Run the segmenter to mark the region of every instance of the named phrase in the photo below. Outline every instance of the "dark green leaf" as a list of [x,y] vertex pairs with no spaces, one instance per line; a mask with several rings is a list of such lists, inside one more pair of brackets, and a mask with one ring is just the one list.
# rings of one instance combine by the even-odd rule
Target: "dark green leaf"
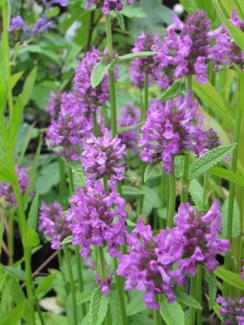
[[176,298],[178,302],[185,305],[189,307],[191,307],[198,310],[202,310],[202,307],[198,301],[193,297],[184,293],[185,292],[177,291],[176,294]]
[[221,279],[225,282],[238,289],[243,290],[244,290],[244,281],[241,279],[240,274],[235,273],[227,270],[222,267],[218,267],[214,272],[214,273],[217,277]]

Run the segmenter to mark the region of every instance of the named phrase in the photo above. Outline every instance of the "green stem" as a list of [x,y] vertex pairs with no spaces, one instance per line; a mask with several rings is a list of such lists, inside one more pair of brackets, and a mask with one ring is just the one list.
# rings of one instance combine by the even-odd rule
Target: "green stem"
[[123,325],[129,324],[127,322],[126,306],[125,304],[124,293],[124,283],[123,278],[119,276],[116,274],[116,270],[118,265],[118,262],[116,258],[115,260],[115,275],[116,285],[118,293],[120,306],[121,312],[122,321]]
[[93,112],[93,132],[96,137],[98,137],[99,133],[99,131],[97,119],[97,113],[95,112]]
[[169,174],[169,196],[168,209],[167,222],[167,226],[172,227],[174,223],[173,220],[173,219],[175,212],[176,193],[175,186],[176,186],[175,182],[174,167],[173,170],[171,174]]
[[73,176],[72,170],[69,166],[68,169],[68,175],[69,185],[69,189],[70,195],[73,195],[75,191],[74,181]]
[[76,292],[75,285],[72,268],[72,265],[68,248],[65,244],[64,246],[64,250],[65,258],[67,263],[68,273],[69,278],[71,295],[72,303],[72,309],[73,321],[73,325],[78,325],[78,316],[77,311],[76,296]]
[[62,204],[62,205],[66,207],[68,205],[67,201],[66,192],[66,186],[65,169],[65,164],[61,156],[58,156],[59,172],[60,176],[59,189],[59,195],[60,201]]
[[185,154],[184,161],[184,167],[182,181],[182,187],[181,202],[183,203],[187,203],[188,201],[188,193],[189,179],[188,181],[189,176],[189,172],[190,156],[188,152]]
[[[116,103],[115,82],[115,78],[113,68],[111,68],[108,73],[109,75],[109,87],[110,93],[111,113],[111,120],[112,136],[115,137],[117,133],[117,114]],[[110,15],[106,15],[106,31],[108,58],[111,60],[113,56],[113,45],[112,32],[111,19]]]
[[[196,275],[195,277],[191,277],[190,280],[190,295],[193,297],[197,296],[196,295]],[[195,325],[195,319],[196,313],[195,315],[195,310],[194,308],[190,308],[189,311],[189,319],[187,323],[187,324],[191,325]]]
[[[236,146],[234,150],[233,150],[231,166],[231,170],[234,174],[235,173],[237,172],[237,168],[239,148],[240,140],[240,129],[242,117],[242,109],[240,105],[241,87],[241,80],[239,80],[238,86],[237,97],[237,101],[235,117],[234,140],[236,144]],[[236,187],[235,183],[230,182],[229,193],[228,211],[227,234],[227,238],[230,242],[231,244],[232,234],[233,221],[234,207],[235,195],[236,191]],[[231,270],[231,251],[229,251],[226,255],[224,265],[227,270]],[[224,296],[227,296],[228,292],[229,286],[225,281],[224,283],[223,290]]]
[[9,255],[8,264],[11,265],[13,264],[14,260],[14,213],[13,209],[9,209],[9,220],[8,227],[9,225],[8,240],[8,251]]
[[[79,251],[79,246],[75,246],[76,264],[77,268],[77,272],[79,288],[80,292],[83,292],[84,290],[84,285],[83,276],[82,272],[83,268],[81,257]],[[82,304],[82,313],[84,317],[86,314],[86,305],[84,304]]]
[[62,262],[62,260],[61,251],[58,251],[58,254],[57,254],[59,266],[61,273],[62,278],[64,285],[64,289],[65,287],[66,294],[68,294],[68,291],[66,285],[67,281],[64,273],[61,268]]
[[[154,325],[161,325],[161,317],[159,309],[154,309],[153,312]],[[156,299],[157,303],[160,303],[158,295],[156,295]]]
[[[201,306],[202,306],[202,293],[203,295],[202,286],[203,268],[203,266],[202,265],[198,265],[198,269],[196,281],[196,297]],[[197,310],[197,325],[202,325],[202,312],[201,310]]]

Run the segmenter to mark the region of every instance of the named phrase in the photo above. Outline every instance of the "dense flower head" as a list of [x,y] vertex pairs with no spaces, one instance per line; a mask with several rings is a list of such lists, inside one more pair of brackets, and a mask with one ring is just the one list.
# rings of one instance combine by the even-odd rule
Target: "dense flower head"
[[[121,127],[126,127],[131,126],[139,122],[140,118],[140,109],[133,104],[134,103],[130,103],[126,106],[122,106],[120,109],[120,117],[118,120],[118,126]],[[138,139],[138,135],[136,127],[135,129],[119,133],[119,139],[120,137],[122,143],[128,148],[130,148],[135,150],[137,149]]]
[[[130,76],[131,80],[134,84],[136,87],[143,88],[144,86],[144,82],[146,74],[148,77],[148,84],[151,85],[153,80],[153,76],[152,71],[154,66],[154,70],[155,68],[155,61],[153,56],[149,56],[151,57],[140,58],[136,58],[131,65],[130,70]],[[135,45],[131,52],[137,53],[135,52],[150,51],[151,51],[153,47],[156,44],[160,41],[158,35],[156,35],[156,36],[151,33],[146,33],[142,32],[135,42]]]
[[[0,181],[0,197],[4,199],[4,205],[6,204],[7,206],[12,205],[15,207],[17,207],[15,194],[14,194],[13,190],[12,185],[3,181]],[[29,179],[30,181],[28,174],[27,174],[25,169],[19,166],[16,166],[15,170],[16,170],[17,177],[21,193],[24,194],[29,184]]]
[[82,152],[81,161],[85,172],[88,179],[93,180],[99,179],[105,176],[110,180],[122,180],[124,177],[125,164],[124,160],[125,156],[125,145],[121,143],[121,139],[117,136],[112,138],[109,131],[105,130],[103,136],[96,138],[94,135],[87,139],[86,143],[84,145],[84,151]]
[[42,203],[39,216],[39,229],[40,231],[44,231],[45,236],[51,238],[51,245],[52,249],[59,249],[61,245],[61,241],[67,237],[71,233],[69,229],[65,214],[62,209],[62,206],[57,202],[48,205],[43,202]]
[[102,278],[97,272],[96,274],[96,279],[101,289],[101,291],[104,295],[108,295],[110,292],[112,284],[113,273],[110,273],[106,279],[102,279]]
[[192,151],[198,155],[204,148],[204,141],[206,134],[201,128],[202,124],[201,118],[197,113],[198,103],[192,99],[192,93],[188,93],[184,101],[182,97],[175,98],[164,103],[159,100],[155,100],[152,104],[148,112],[146,121],[142,128],[142,137],[139,145],[144,149],[142,150],[141,157],[145,162],[150,163],[160,159],[162,160],[164,169],[167,173],[171,173],[174,162],[174,156],[180,154],[185,150]]
[[[123,4],[121,0],[87,0],[85,6],[86,11],[88,9],[92,6],[95,5],[93,6],[101,7],[102,12],[106,15],[108,15],[110,11],[114,10],[121,11],[123,8]],[[129,4],[133,3],[133,0],[127,0],[128,5]]]
[[107,194],[100,180],[94,183],[88,182],[83,190],[79,188],[74,196],[72,196],[70,200],[71,206],[68,212],[68,219],[70,223],[70,228],[73,234],[73,244],[81,244],[81,256],[87,256],[90,252],[90,246],[102,247],[104,245],[108,245],[108,251],[112,257],[117,256],[118,255],[120,246],[124,243],[126,227],[125,223],[126,219],[125,202],[116,190],[116,186],[111,186]]
[[244,323],[244,297],[236,298],[229,298],[231,297],[226,298],[226,299],[221,296],[218,296],[217,301],[217,303],[221,305],[219,312],[224,321],[224,325],[243,325]]
[[[211,60],[216,61],[216,70],[219,64],[224,65],[230,65],[234,63],[240,64],[243,69],[244,65],[244,51],[240,49],[233,39],[229,32],[223,24],[215,30],[209,33],[209,37],[214,41],[214,45],[211,47],[209,56]],[[243,31],[244,31],[244,22],[240,20],[235,9],[232,13],[232,17],[230,20],[236,27]]]
[[188,16],[185,25],[180,21],[176,14],[174,16],[174,23],[168,27],[166,36],[161,44],[159,43],[151,48],[159,53],[155,56],[155,60],[159,63],[155,65],[154,73],[159,85],[164,89],[167,89],[176,78],[180,78],[186,75],[196,74],[197,80],[201,83],[207,82],[207,62],[209,53],[210,41],[208,34],[210,27],[210,22],[206,17],[206,13],[202,11]]
[[216,254],[224,254],[228,248],[229,242],[228,240],[217,238],[221,230],[221,213],[218,200],[215,200],[209,210],[206,214],[199,213],[194,209],[193,209],[189,203],[181,204],[175,217],[176,228],[181,231],[184,238],[184,258],[180,263],[182,268],[186,270],[193,276],[197,270],[197,264],[204,264],[208,271],[212,272],[217,267],[218,263],[216,259]]
[[52,147],[57,147],[57,152],[62,155],[68,160],[77,160],[79,157],[79,151],[81,146],[82,146],[85,138],[91,135],[92,129],[92,124],[91,119],[86,118],[85,116],[83,107],[74,94],[70,93],[64,93],[55,95],[51,92],[49,103],[46,110],[50,113],[51,117],[51,122],[49,127],[47,131],[47,136],[48,144]]
[[174,283],[176,281],[174,269],[179,261],[183,253],[183,248],[182,243],[183,239],[180,233],[176,233],[174,229],[170,229],[162,230],[158,235],[154,236],[150,225],[145,225],[141,219],[138,219],[136,228],[131,232],[133,233],[127,235],[127,255],[120,254],[117,272],[117,274],[125,278],[125,288],[128,290],[136,289],[137,290],[145,290],[144,300],[147,307],[156,309],[160,307],[155,298],[156,294],[164,294],[167,298],[169,303],[175,302]]
[[98,111],[98,108],[103,106],[109,98],[109,85],[108,76],[106,73],[100,84],[95,88],[92,87],[90,79],[94,67],[104,56],[100,51],[95,48],[93,50],[85,54],[80,64],[77,66],[74,78],[74,84],[75,92],[79,100],[84,107],[86,112],[88,115],[92,112]]
[[11,19],[9,29],[10,33],[12,31],[19,30],[26,31],[27,29],[26,23],[24,22],[23,18],[19,15],[15,17],[12,17]]

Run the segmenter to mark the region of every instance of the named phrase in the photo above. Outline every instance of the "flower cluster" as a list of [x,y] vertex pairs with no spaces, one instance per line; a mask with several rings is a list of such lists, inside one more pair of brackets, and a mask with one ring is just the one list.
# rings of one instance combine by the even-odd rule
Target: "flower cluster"
[[221,296],[218,296],[217,301],[221,306],[220,310],[219,312],[223,319],[224,323],[224,325],[243,325],[244,323],[244,297],[238,298],[226,298],[226,299]]
[[[130,77],[135,86],[139,88],[143,88],[144,86],[144,82],[146,74],[148,78],[148,84],[151,85],[153,80],[153,70],[155,70],[155,60],[153,56],[148,56],[150,57],[140,58],[136,58],[131,65],[130,70]],[[144,33],[143,31],[136,41],[134,47],[131,51],[135,53],[145,51],[151,51],[156,44],[160,42],[158,34],[157,36],[156,36],[151,33]]]
[[46,110],[51,116],[51,123],[47,131],[47,136],[48,144],[52,147],[57,147],[58,153],[63,155],[66,160],[77,160],[79,157],[79,150],[83,143],[84,139],[88,137],[91,133],[92,128],[92,124],[91,120],[85,117],[83,112],[83,107],[77,99],[74,94],[70,93],[55,94],[51,92],[49,104]]
[[[123,106],[120,108],[121,116],[118,120],[118,126],[121,127],[126,127],[131,126],[139,122],[140,118],[140,109],[131,103],[126,106]],[[119,139],[120,137],[122,143],[128,148],[135,150],[137,149],[138,140],[138,136],[137,129],[133,129],[123,132],[119,133]]]
[[59,249],[60,247],[61,241],[67,237],[70,233],[70,232],[66,218],[61,206],[58,202],[54,202],[54,203],[48,205],[43,202],[42,203],[39,216],[39,229],[40,231],[44,231],[45,236],[50,237],[52,241],[51,245],[52,249]]
[[[230,65],[234,63],[239,64],[243,66],[244,62],[244,52],[236,44],[232,38],[229,32],[222,24],[220,27],[213,31],[209,32],[209,37],[214,40],[215,43],[213,47],[211,48],[209,58],[216,62],[216,67],[217,69],[219,64],[224,65]],[[233,10],[232,15],[231,22],[238,28],[244,32],[244,23],[240,19],[237,14],[235,10]]]
[[74,83],[75,93],[80,102],[84,108],[87,115],[89,115],[93,112],[97,111],[98,108],[103,106],[109,98],[109,85],[108,76],[106,73],[101,83],[95,88],[92,87],[90,79],[93,69],[98,62],[103,58],[103,54],[97,49],[93,48],[93,50],[85,54],[82,61],[78,66],[75,73],[74,79]]
[[19,30],[26,31],[27,29],[26,23],[24,21],[22,17],[18,15],[19,16],[13,17],[11,19],[9,29],[10,32],[17,30]]
[[[123,8],[123,4],[121,0],[87,0],[85,6],[86,11],[88,9],[92,6],[102,7],[102,10],[103,14],[108,15],[110,11],[114,10],[121,11]],[[128,5],[133,3],[133,0],[127,0]]]
[[106,192],[100,180],[93,183],[87,182],[85,189],[78,189],[75,195],[70,198],[71,206],[69,210],[67,216],[73,236],[73,244],[81,244],[81,255],[86,257],[89,253],[91,244],[97,247],[101,247],[107,243],[108,251],[113,257],[118,255],[120,246],[124,243],[126,227],[125,223],[126,219],[125,206],[125,201],[116,191],[115,186],[109,189],[109,193]]
[[11,19],[9,29],[10,32],[17,30],[21,30],[26,33],[31,34],[29,35],[33,36],[39,33],[46,32],[50,27],[53,23],[51,20],[47,20],[47,19],[45,16],[41,17],[35,22],[33,26],[29,27],[26,24],[22,17],[18,15],[19,16],[13,17]]
[[92,136],[88,139],[84,145],[84,150],[81,157],[82,164],[87,177],[91,180],[96,180],[101,178],[104,176],[108,177],[109,180],[122,180],[124,177],[125,161],[124,163],[125,153],[125,146],[117,136],[112,138],[108,130],[105,130],[103,136],[99,138]]
[[180,263],[182,268],[188,271],[191,275],[195,275],[197,264],[204,263],[208,271],[212,272],[217,267],[218,263],[215,257],[217,254],[224,253],[228,250],[229,243],[228,240],[217,238],[221,230],[221,215],[219,203],[216,199],[207,213],[203,215],[192,208],[189,203],[185,204],[181,204],[175,217],[176,228],[181,232],[184,239],[184,258]]
[[201,128],[202,124],[201,118],[197,113],[198,103],[193,100],[191,93],[188,93],[184,101],[182,97],[174,98],[163,103],[159,100],[155,100],[152,104],[148,112],[146,121],[142,128],[142,137],[139,145],[144,148],[140,156],[145,162],[150,163],[158,159],[162,159],[164,170],[171,174],[174,162],[174,156],[179,154],[186,150],[199,154],[204,148],[204,141],[206,134]]
[[206,13],[203,11],[194,13],[194,15],[189,15],[185,24],[183,24],[175,14],[174,19],[174,23],[168,27],[166,36],[161,44],[157,44],[151,48],[159,53],[155,56],[155,60],[159,63],[155,67],[154,71],[155,77],[159,85],[164,89],[168,88],[175,78],[181,78],[186,75],[196,74],[197,78],[200,83],[205,83],[207,80],[207,62],[209,53],[210,41],[208,34],[210,27],[210,22],[206,17]]
[[[12,185],[3,181],[0,181],[0,197],[4,199],[4,205],[10,206],[12,205],[15,207],[17,207],[16,203],[16,199],[15,195],[13,191]],[[29,184],[29,177],[24,168],[17,166],[16,167],[16,172],[20,188],[21,193],[24,194]]]
[[163,294],[167,297],[169,304],[175,301],[174,289],[176,284],[184,284],[187,272],[193,277],[196,273],[198,264],[204,264],[209,271],[213,271],[218,265],[216,258],[217,254],[226,252],[228,245],[228,241],[217,237],[220,231],[221,215],[217,199],[208,212],[204,215],[198,217],[196,212],[188,203],[179,207],[178,214],[175,216],[176,226],[170,229],[161,230],[159,234],[154,236],[150,225],[145,226],[139,218],[136,228],[131,233],[127,235],[127,255],[121,254],[119,258],[118,274],[124,277],[127,290],[135,289],[140,290],[145,290],[145,294],[144,298],[146,306],[153,308],[160,308],[155,299],[155,294]]
[[104,281],[98,273],[96,273],[96,279],[101,289],[101,291],[104,295],[108,295],[111,289],[113,274],[114,273],[110,273],[106,279]]

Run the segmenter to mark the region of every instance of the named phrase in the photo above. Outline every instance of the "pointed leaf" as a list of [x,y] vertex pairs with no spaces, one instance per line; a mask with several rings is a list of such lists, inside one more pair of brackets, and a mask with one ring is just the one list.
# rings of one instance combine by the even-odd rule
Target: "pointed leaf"
[[244,290],[244,281],[241,279],[240,274],[235,273],[227,270],[222,267],[218,267],[214,272],[214,274],[225,282],[238,289]]
[[185,323],[185,318],[184,313],[181,306],[178,302],[172,303],[174,304],[169,304],[165,296],[163,296],[162,299],[160,307],[160,313],[167,325],[184,325]]
[[176,294],[176,298],[178,302],[185,305],[189,307],[191,307],[198,310],[202,310],[202,307],[198,301],[193,297],[184,293],[185,292],[177,291]]
[[93,292],[91,299],[90,308],[90,324],[93,325],[101,325],[104,320],[107,312],[108,304],[108,297],[102,294],[99,288],[96,288]]
[[97,87],[103,79],[105,74],[107,73],[112,64],[108,64],[102,61],[100,62],[98,62],[94,68],[91,75],[91,84],[93,88]]

